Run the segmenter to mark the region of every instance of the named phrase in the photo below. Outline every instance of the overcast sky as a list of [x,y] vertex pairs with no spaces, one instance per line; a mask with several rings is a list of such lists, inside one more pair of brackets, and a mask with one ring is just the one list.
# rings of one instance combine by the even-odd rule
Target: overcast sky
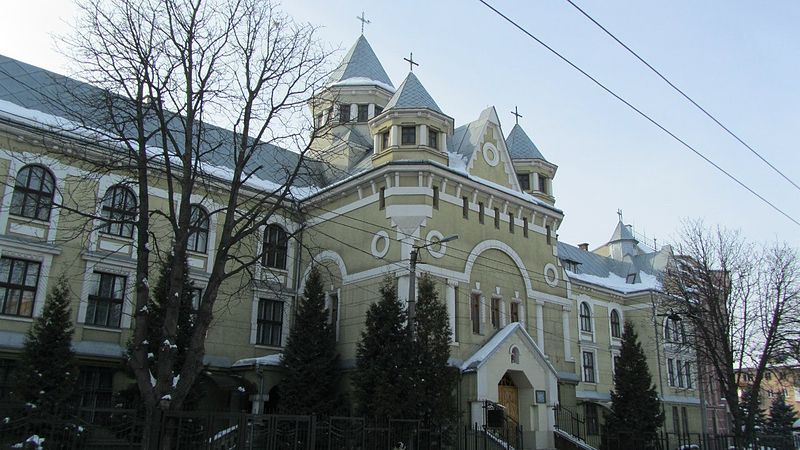
[[[414,71],[445,113],[455,118],[457,126],[477,118],[483,107],[496,106],[506,135],[514,124],[510,111],[517,105],[523,117],[520,123],[548,160],[559,166],[554,182],[556,205],[566,213],[558,239],[574,244],[588,241],[592,249],[608,240],[617,221],[616,209],[623,209],[625,221],[660,244],[672,241],[683,218],[703,218],[709,223],[742,230],[747,237],[761,241],[784,240],[800,248],[800,227],[786,219],[506,22],[476,0],[402,1],[290,0],[282,7],[297,20],[321,25],[320,37],[341,49],[340,58],[361,33],[356,17],[363,10],[370,21],[364,33],[397,87],[409,70],[404,58],[412,51],[420,66]],[[573,1],[630,46],[799,185],[800,155],[798,151],[800,47],[800,1],[755,2],[738,0],[649,2],[608,0],[603,2]],[[639,108],[796,219],[800,221],[800,192],[690,105],[564,0],[511,1],[491,0],[493,5]],[[0,23],[0,53],[61,73],[70,73],[68,63],[54,49],[52,34],[67,32],[75,12],[69,0],[4,2]]]

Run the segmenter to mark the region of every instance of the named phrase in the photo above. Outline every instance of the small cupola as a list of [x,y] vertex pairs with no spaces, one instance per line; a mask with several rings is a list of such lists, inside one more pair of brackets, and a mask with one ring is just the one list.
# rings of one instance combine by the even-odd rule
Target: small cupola
[[386,105],[382,113],[370,120],[369,124],[374,143],[373,166],[381,165],[390,161],[403,160],[435,161],[444,165],[448,165],[447,144],[447,137],[452,135],[454,128],[454,119],[444,114],[416,76],[411,71]]
[[506,146],[513,163],[521,189],[552,205],[555,201],[552,182],[558,167],[547,161],[539,150],[521,126],[517,122],[506,139]]
[[621,213],[620,214],[619,221],[608,243],[609,253],[613,259],[622,261],[626,259],[626,257],[632,257],[638,254],[637,248],[638,244],[638,240],[635,238],[630,226],[623,223]]

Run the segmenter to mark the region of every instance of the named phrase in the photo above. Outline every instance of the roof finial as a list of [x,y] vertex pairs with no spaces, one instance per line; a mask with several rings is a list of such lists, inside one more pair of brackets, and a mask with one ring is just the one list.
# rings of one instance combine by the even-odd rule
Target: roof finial
[[618,208],[617,213],[619,220],[619,222],[623,222],[623,212],[620,208],[619,210]]
[[511,114],[515,116],[515,123],[518,125],[519,118],[523,117],[522,115],[518,113],[518,109],[516,105],[514,111],[511,112]]
[[411,52],[409,58],[404,58],[405,61],[409,62],[410,66],[410,71],[414,72],[413,71],[413,67],[415,66],[419,66],[419,64],[414,61],[413,58],[413,52]]
[[356,16],[357,20],[361,21],[361,35],[364,35],[364,26],[371,23],[371,21],[366,19],[364,11],[363,10],[361,16]]

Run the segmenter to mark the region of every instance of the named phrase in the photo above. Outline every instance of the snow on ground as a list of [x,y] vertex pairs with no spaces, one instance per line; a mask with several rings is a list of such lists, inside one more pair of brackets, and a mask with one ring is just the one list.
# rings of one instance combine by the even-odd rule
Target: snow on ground
[[282,353],[278,353],[276,354],[268,355],[260,357],[252,358],[247,358],[236,361],[232,366],[233,367],[249,366],[253,365],[280,366],[282,358]]

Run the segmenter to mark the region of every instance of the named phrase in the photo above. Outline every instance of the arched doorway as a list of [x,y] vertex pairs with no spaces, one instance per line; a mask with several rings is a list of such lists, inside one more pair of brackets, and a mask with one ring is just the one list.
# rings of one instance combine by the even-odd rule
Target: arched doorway
[[510,375],[506,372],[498,384],[498,403],[504,406],[506,409],[507,416],[514,420],[517,423],[519,423],[519,393],[516,385]]

